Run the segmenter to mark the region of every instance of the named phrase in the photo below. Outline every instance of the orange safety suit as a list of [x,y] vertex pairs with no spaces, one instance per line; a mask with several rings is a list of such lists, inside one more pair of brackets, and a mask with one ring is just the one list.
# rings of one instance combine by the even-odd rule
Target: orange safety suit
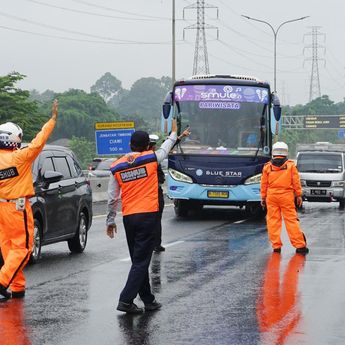
[[[0,245],[4,263],[0,271],[0,284],[7,288],[10,286],[12,292],[18,292],[25,291],[25,278],[23,269],[30,257],[32,251],[34,227],[33,216],[29,199],[34,193],[32,171],[32,164],[43,148],[55,126],[55,120],[50,119],[28,146],[18,150],[4,149],[0,149]],[[25,198],[25,206],[23,210],[17,210],[15,201],[19,198]]]
[[[292,257],[288,263],[282,279],[280,275],[281,261],[281,255],[277,253],[272,253],[267,263],[263,284],[259,296],[257,307],[257,316],[260,333],[260,339],[263,344],[281,345],[285,344],[287,339],[291,334],[298,324],[301,318],[301,314],[299,306],[298,291],[298,277],[305,263],[305,256],[297,254]],[[296,338],[292,343],[299,343]]]
[[[157,159],[153,151],[146,151],[138,153],[132,153],[117,160],[111,165],[111,170],[121,189],[122,209],[123,216],[140,213],[153,212],[158,212],[159,208],[158,199],[158,179],[157,170],[158,166]],[[141,197],[137,198],[139,194]]]
[[263,169],[261,180],[261,196],[262,200],[266,200],[267,212],[267,221],[268,235],[274,249],[281,248],[283,244],[281,241],[282,215],[284,220],[291,244],[296,248],[301,248],[306,247],[306,243],[304,235],[300,228],[294,201],[296,197],[302,196],[302,189],[297,168],[292,160],[288,160],[279,167],[274,165],[270,162],[266,163]]

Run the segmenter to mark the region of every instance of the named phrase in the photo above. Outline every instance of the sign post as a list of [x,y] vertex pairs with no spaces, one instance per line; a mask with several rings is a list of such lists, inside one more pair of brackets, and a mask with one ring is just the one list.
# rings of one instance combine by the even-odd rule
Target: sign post
[[131,151],[130,146],[130,139],[133,132],[135,131],[134,126],[134,121],[122,121],[118,122],[103,122],[95,124],[96,151],[96,155],[120,155],[125,154]]

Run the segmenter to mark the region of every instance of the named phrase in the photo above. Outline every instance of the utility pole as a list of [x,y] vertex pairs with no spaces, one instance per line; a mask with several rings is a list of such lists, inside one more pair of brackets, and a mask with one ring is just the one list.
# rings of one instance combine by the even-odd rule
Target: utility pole
[[196,37],[194,54],[193,71],[193,75],[202,74],[209,74],[209,65],[207,48],[206,33],[206,29],[217,29],[217,40],[219,35],[218,28],[214,26],[209,25],[205,23],[205,8],[215,8],[217,11],[217,20],[218,18],[218,7],[205,3],[205,0],[197,0],[197,2],[188,6],[184,8],[183,13],[183,19],[185,16],[185,9],[197,9],[197,23],[184,28],[184,36],[185,34],[185,30],[192,29],[197,29]]
[[176,72],[175,68],[176,62],[176,43],[175,39],[176,35],[175,34],[176,26],[175,7],[175,0],[172,0],[172,89],[173,87],[175,82],[176,76]]
[[310,78],[309,97],[309,102],[318,97],[321,97],[321,92],[319,72],[319,67],[318,62],[323,60],[325,65],[326,59],[319,57],[319,49],[324,49],[325,54],[325,47],[319,44],[318,37],[321,36],[325,39],[325,34],[320,32],[319,33],[320,26],[311,26],[311,32],[304,35],[304,37],[308,36],[312,36],[312,43],[304,47],[304,53],[306,49],[311,49],[312,53],[312,57],[305,58],[304,63],[311,60],[311,74]]

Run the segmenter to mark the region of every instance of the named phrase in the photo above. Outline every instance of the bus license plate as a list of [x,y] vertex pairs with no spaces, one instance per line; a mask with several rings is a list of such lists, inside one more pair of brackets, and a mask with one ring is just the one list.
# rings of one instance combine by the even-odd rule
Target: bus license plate
[[327,191],[325,190],[311,190],[311,195],[326,195]]
[[225,199],[229,197],[229,192],[227,191],[208,191],[207,194],[208,198],[223,198]]

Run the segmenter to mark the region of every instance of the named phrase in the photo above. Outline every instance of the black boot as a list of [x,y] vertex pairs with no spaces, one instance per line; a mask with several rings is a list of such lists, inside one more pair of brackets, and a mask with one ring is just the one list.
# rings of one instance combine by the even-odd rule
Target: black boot
[[296,253],[305,255],[305,254],[309,253],[309,249],[306,247],[301,247],[303,248],[298,248],[296,249]]
[[0,295],[4,296],[3,297],[2,300],[7,300],[11,298],[11,293],[8,292],[6,288],[2,285],[0,283]]
[[117,310],[130,314],[139,314],[144,312],[143,308],[139,308],[136,304],[132,303],[127,303],[119,301],[117,308]]

